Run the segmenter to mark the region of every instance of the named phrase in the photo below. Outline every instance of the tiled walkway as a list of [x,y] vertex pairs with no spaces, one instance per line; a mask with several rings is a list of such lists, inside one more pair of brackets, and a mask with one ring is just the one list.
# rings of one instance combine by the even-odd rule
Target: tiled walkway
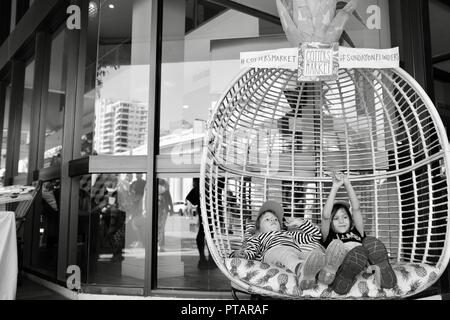
[[[16,300],[69,300],[69,299],[58,293],[46,287],[27,278],[23,278],[23,284],[17,288]],[[421,298],[427,300],[450,300],[450,294],[445,294],[443,295],[437,295],[429,297]],[[246,296],[242,296],[239,294],[240,299],[246,300],[249,298]]]
[[67,298],[52,290],[48,289],[48,288],[29,279],[25,278],[24,277],[22,285],[17,287],[16,300],[68,300]]

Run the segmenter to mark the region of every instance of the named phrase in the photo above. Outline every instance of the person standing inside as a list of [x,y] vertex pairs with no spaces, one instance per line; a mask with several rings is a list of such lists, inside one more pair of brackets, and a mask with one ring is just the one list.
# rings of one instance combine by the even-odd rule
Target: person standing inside
[[204,229],[201,217],[200,198],[199,182],[199,178],[193,178],[193,187],[187,196],[186,195],[186,200],[190,202],[192,205],[196,206],[197,214],[199,218],[199,228],[196,239],[196,242],[199,253],[198,269],[204,270],[205,269],[211,269],[217,266],[211,258],[206,259],[205,252],[205,236]]

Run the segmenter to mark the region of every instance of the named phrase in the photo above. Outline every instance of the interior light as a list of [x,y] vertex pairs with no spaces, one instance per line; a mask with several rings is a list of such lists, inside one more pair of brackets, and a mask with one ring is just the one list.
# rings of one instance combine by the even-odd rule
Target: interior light
[[114,9],[115,8],[114,4],[110,4],[107,6],[111,9]]
[[183,109],[188,109],[189,107],[189,105],[183,105]]
[[89,1],[89,9],[88,7],[89,16],[92,17],[96,15],[98,11],[97,4],[95,2],[91,1],[90,3]]

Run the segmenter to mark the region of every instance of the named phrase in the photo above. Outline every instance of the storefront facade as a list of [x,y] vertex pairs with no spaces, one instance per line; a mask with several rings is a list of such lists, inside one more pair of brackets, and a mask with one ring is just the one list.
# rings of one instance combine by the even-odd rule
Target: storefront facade
[[[0,165],[3,185],[29,184],[37,180],[44,180],[44,191],[25,227],[24,263],[26,271],[62,285],[66,284],[68,266],[79,265],[83,292],[112,294],[204,297],[229,297],[230,283],[213,264],[201,261],[202,238],[198,236],[198,216],[195,208],[185,200],[200,171],[201,152],[207,122],[212,109],[228,86],[239,73],[239,52],[289,47],[273,0],[210,1],[192,0],[110,0],[106,1],[64,0],[27,1],[10,0],[0,3],[0,122],[2,138]],[[400,48],[402,67],[415,77],[434,101],[446,127],[450,124],[448,87],[450,82],[448,26],[450,7],[444,0],[415,1],[361,0],[356,16],[349,23],[344,44],[364,48]],[[426,295],[447,293],[449,281],[446,273],[436,285]]]

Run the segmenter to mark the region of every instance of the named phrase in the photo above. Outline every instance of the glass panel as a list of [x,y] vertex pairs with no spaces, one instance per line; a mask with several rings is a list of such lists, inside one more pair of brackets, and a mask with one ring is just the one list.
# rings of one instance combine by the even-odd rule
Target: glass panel
[[10,24],[10,33],[12,33],[15,28],[16,24],[17,8],[17,0],[11,0],[11,7]]
[[[446,129],[448,138],[450,136],[450,115],[448,111],[450,107],[450,36],[447,31],[450,27],[450,6],[442,1],[434,0],[430,0],[429,5],[430,36],[431,44],[431,55],[433,58],[434,96],[434,103]],[[438,292],[443,295],[444,299],[449,297],[449,280],[450,268],[448,265],[441,280],[435,283],[432,288],[440,290]],[[443,197],[447,196],[446,192],[442,192]]]
[[450,6],[436,0],[431,0],[429,3],[431,47],[431,55],[435,58],[433,63],[434,73],[435,104],[447,130],[447,134],[449,135],[450,116],[447,111],[450,107],[450,84],[449,80],[450,70],[450,36],[447,31],[450,26]]
[[146,175],[139,173],[133,174],[95,174],[82,176],[80,182],[79,198],[78,249],[77,254],[78,264],[81,269],[83,283],[103,285],[143,286],[145,270],[145,253],[144,242],[146,230],[145,226],[146,216],[145,204],[146,188]]
[[[168,155],[169,165],[165,164],[165,168],[172,166],[174,174],[166,173],[170,178],[166,183],[160,182],[170,192],[175,203],[184,211],[186,197],[190,189],[191,179],[180,178],[175,172],[179,166],[191,165],[200,168],[201,157],[206,126],[215,105],[241,72],[239,60],[241,52],[268,50],[291,47],[281,26],[245,13],[233,9],[221,10],[217,8],[206,15],[203,7],[204,1],[173,1],[163,1],[163,21],[160,108],[159,155]],[[170,214],[160,198],[158,241],[160,249],[158,253],[158,288],[184,288],[206,290],[219,290],[228,288],[228,281],[215,269],[209,269],[207,264],[200,263],[203,252],[201,240],[197,248],[198,220],[191,215],[180,217],[179,213]],[[390,47],[388,20],[389,15],[387,2],[380,2],[382,28],[370,28],[365,24],[370,15],[367,9],[372,5],[380,5],[372,0],[360,0],[357,11],[358,15],[352,16],[347,28],[350,41],[344,41],[343,45],[347,46],[351,43],[358,47],[383,48]],[[284,192],[283,197],[295,196],[300,203],[293,203],[296,211],[309,207],[314,200],[302,195],[316,188],[316,185],[297,185],[291,192]],[[275,1],[270,0],[242,1],[243,4],[278,17]],[[305,115],[313,116],[310,109]],[[263,196],[260,192],[255,196]],[[376,123],[381,127],[382,123]]]
[[34,64],[35,66],[34,59],[26,68],[25,73],[24,96],[23,103],[22,116],[21,127],[20,148],[20,152],[18,166],[18,177],[15,178],[15,184],[18,178],[22,183],[26,183],[26,178],[28,171],[28,164],[30,136],[30,128],[31,108],[33,88],[34,74]]
[[214,291],[229,290],[229,282],[217,267],[209,253],[206,243],[203,228],[199,228],[200,220],[198,178],[187,178],[171,177],[166,179],[158,178],[158,245],[157,268],[157,288],[163,288],[197,290]]
[[226,10],[224,7],[211,3],[207,1],[199,0],[186,0],[186,11],[185,28],[186,32],[196,28],[201,24],[207,20]]
[[46,130],[45,143],[44,164],[44,168],[52,166],[56,166],[60,165],[63,133],[63,126],[65,102],[65,86],[66,64],[64,60],[65,52],[64,42],[65,36],[65,29],[63,29],[53,40],[51,46],[50,74],[49,79],[49,83],[48,102],[46,112]]
[[[291,47],[286,38],[281,26],[234,10],[221,11],[216,9],[213,13],[203,16],[205,20],[198,21],[202,16],[202,7],[198,1],[177,2],[173,1],[164,1],[163,14],[163,38],[161,76],[160,154],[172,154],[171,161],[174,166],[189,164],[199,165],[206,122],[214,106],[240,72],[239,60],[240,52],[268,50]],[[357,14],[350,19],[347,28],[350,42],[359,47],[381,48],[390,46],[388,20],[389,15],[387,2],[374,6],[373,0],[361,0],[358,5]],[[382,28],[368,28],[366,23],[371,15],[366,12],[370,6],[379,8]],[[249,5],[259,10],[278,16],[275,3],[271,0],[262,0]],[[347,41],[342,45],[349,46]]]
[[11,87],[9,84],[6,88],[6,95],[4,104],[5,108],[4,111],[3,126],[2,130],[3,130],[1,151],[0,164],[0,186],[4,185],[4,178],[6,167],[6,160],[7,146],[9,122],[9,115],[10,99]]
[[10,21],[10,33],[12,33],[33,2],[35,0],[5,0],[11,2]]
[[33,234],[38,236],[34,236],[33,241],[31,255],[32,253],[32,266],[42,272],[52,277],[56,277],[58,250],[59,228],[60,204],[60,182],[59,178],[54,180],[45,182],[42,187],[42,194],[37,213],[35,210],[34,215],[38,214],[38,219],[34,218]]
[[95,119],[95,106],[96,92],[97,70],[97,52],[98,30],[99,17],[98,10],[98,1],[90,1],[89,4],[88,17],[87,40],[85,76],[84,98],[83,109],[83,115],[81,133],[81,150],[80,157],[98,154],[93,149],[93,134]]
[[[149,101],[150,45],[150,30],[151,0],[126,1],[105,2],[90,2],[89,17],[87,75],[82,138],[83,146],[82,154],[139,155],[147,155],[147,125]],[[95,36],[95,42],[91,41]],[[93,60],[96,52],[96,60]]]

